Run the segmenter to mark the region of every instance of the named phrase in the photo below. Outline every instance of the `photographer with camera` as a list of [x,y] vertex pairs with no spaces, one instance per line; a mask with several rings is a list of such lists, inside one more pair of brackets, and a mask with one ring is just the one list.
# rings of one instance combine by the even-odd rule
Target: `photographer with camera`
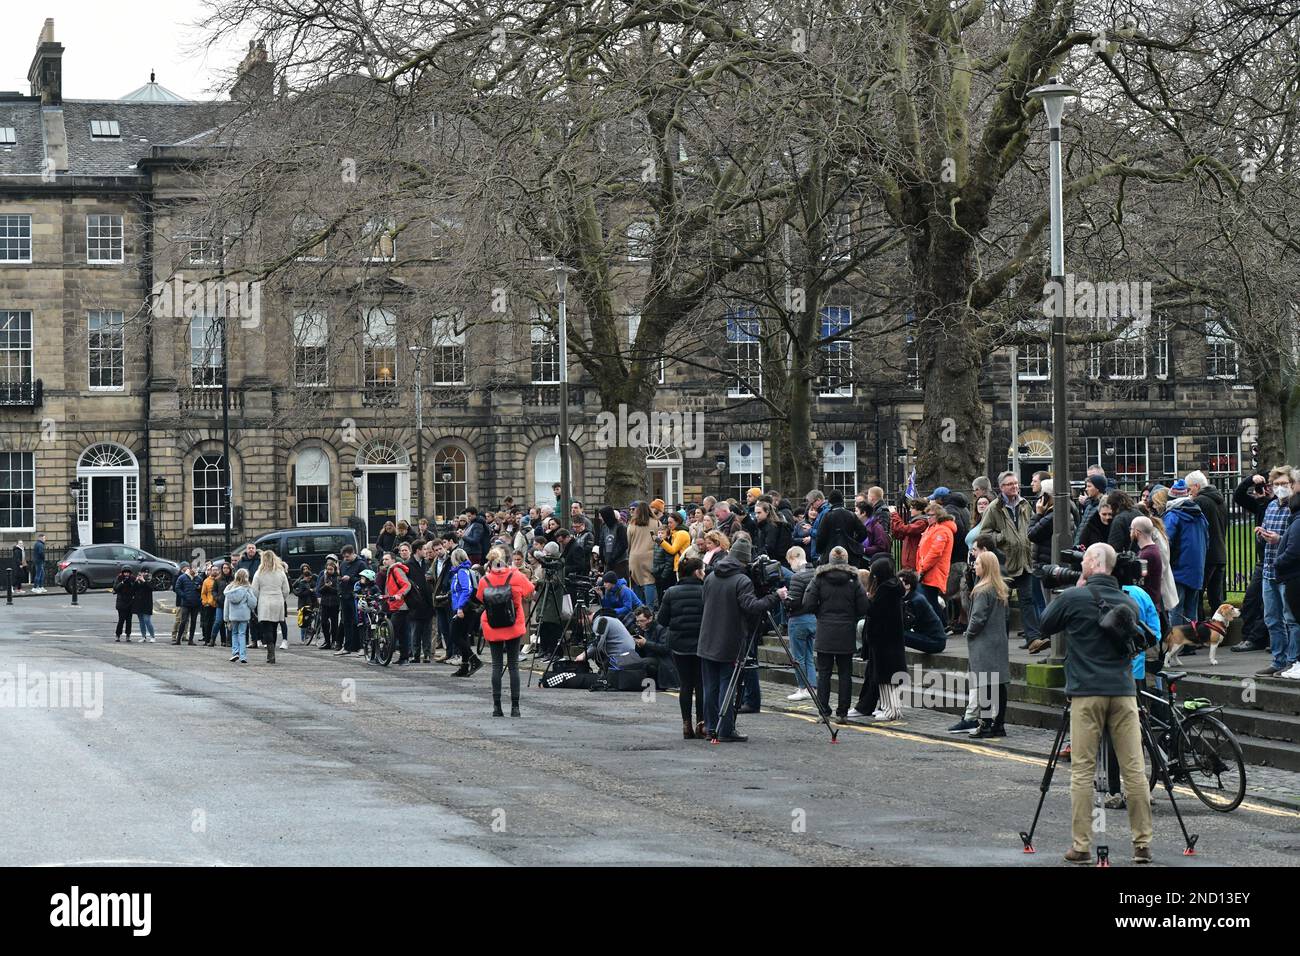
[[[1107,543],[1096,543],[1085,551],[1078,585],[1062,591],[1049,605],[1042,621],[1043,633],[1066,632],[1069,640],[1065,665],[1066,695],[1070,700],[1072,846],[1065,856],[1067,862],[1084,864],[1091,861],[1092,798],[1099,740],[1104,731],[1109,732],[1121,771],[1125,791],[1133,796],[1147,794],[1136,691],[1132,673],[1132,634],[1117,634],[1102,624],[1110,621],[1112,609],[1125,607],[1137,622],[1141,611],[1135,600],[1123,591],[1114,575],[1118,555]],[[1128,809],[1133,839],[1133,862],[1151,863],[1152,820],[1150,800],[1132,799]]]
[[715,563],[704,584],[704,604],[698,648],[704,686],[706,729],[710,736],[722,742],[744,742],[748,738],[735,732],[735,713],[733,707],[724,706],[734,668],[748,653],[753,617],[773,611],[789,592],[783,586],[762,597],[757,596],[747,568],[752,554],[750,541],[743,537],[736,541],[729,552]]

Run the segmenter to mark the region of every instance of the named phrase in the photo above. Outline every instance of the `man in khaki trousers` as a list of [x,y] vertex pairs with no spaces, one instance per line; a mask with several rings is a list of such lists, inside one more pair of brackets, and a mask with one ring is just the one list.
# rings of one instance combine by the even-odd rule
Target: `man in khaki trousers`
[[1104,605],[1130,604],[1139,620],[1137,604],[1123,591],[1113,574],[1117,553],[1108,545],[1100,542],[1086,549],[1078,586],[1065,590],[1051,602],[1042,620],[1042,634],[1067,632],[1066,693],[1071,702],[1071,772],[1072,846],[1065,856],[1066,862],[1089,863],[1093,831],[1104,828],[1104,810],[1093,811],[1093,803],[1098,744],[1103,732],[1108,730],[1119,765],[1128,808],[1135,863],[1151,863],[1152,816],[1147,780],[1144,770],[1136,692],[1129,657],[1119,645],[1102,631],[1100,624]]

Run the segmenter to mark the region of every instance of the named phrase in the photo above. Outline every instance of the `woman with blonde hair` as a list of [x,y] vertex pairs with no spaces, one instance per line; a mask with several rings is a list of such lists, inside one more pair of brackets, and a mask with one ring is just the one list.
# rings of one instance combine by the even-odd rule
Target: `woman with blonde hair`
[[975,560],[977,582],[972,590],[971,603],[966,634],[971,680],[978,691],[980,725],[970,732],[972,738],[1005,737],[1005,719],[1007,700],[1007,688],[1010,678],[1007,622],[1009,589],[1002,575],[998,558],[994,553],[985,550]]
[[704,549],[701,558],[706,568],[710,567],[713,560],[719,560],[726,555],[730,548],[730,541],[726,535],[717,530],[710,530],[703,535]]
[[274,664],[276,647],[275,632],[287,617],[287,602],[291,592],[291,587],[287,576],[275,554],[268,549],[261,552],[259,567],[252,580],[252,594],[256,601],[256,612],[261,639],[266,644],[267,663]]

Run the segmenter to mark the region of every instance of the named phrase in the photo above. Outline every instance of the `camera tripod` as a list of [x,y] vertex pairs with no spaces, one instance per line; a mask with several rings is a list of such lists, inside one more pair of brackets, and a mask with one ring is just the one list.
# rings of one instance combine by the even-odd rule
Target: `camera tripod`
[[[574,629],[582,627],[581,620],[588,605],[585,601],[574,597],[572,615],[563,625],[552,654],[552,659],[558,655],[570,660],[571,655],[570,646]],[[543,580],[539,596],[530,611],[526,624],[526,633],[535,633],[534,628],[540,627],[541,609],[548,600],[556,600],[561,608],[566,590],[558,587],[547,580]],[[535,675],[538,655],[535,653],[529,657],[529,678],[528,685],[530,689]]]
[[[1194,856],[1199,834],[1189,834],[1175,798],[1167,761],[1152,735],[1146,709],[1138,702],[1138,715],[1142,741],[1145,745],[1168,795],[1186,844],[1183,856]],[[1019,835],[1024,845],[1023,853],[1030,854],[1037,852],[1032,841],[1045,799],[1051,783],[1070,722],[1071,704],[1067,699],[1040,786],[1040,796],[1029,832],[1021,831]],[[1096,845],[1097,866],[1109,867],[1109,851],[1106,845]],[[1130,800],[1149,799],[1150,793],[1144,785],[1142,793],[1127,795]],[[1104,759],[1104,747],[1098,746],[1098,759]]]
[[[791,652],[787,637],[782,634],[771,612],[767,610],[754,625],[741,645],[719,713],[718,722],[722,722],[723,716],[730,712],[739,689],[742,671],[749,668],[758,669],[758,663],[749,664],[749,658],[761,634],[764,622],[769,623],[788,659],[805,687],[811,686],[804,671]],[[829,707],[822,707],[819,694],[813,694],[813,700],[818,710],[820,721],[830,733],[832,745],[837,743],[838,730],[831,724]],[[714,727],[710,743],[719,744],[718,728]]]

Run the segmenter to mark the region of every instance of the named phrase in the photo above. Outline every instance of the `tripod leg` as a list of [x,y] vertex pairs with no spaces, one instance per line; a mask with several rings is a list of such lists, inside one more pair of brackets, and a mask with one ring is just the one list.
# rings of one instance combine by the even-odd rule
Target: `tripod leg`
[[[803,687],[812,687],[804,670],[795,658],[789,645],[787,635],[782,635],[772,615],[768,611],[768,619],[778,640],[788,659],[794,668],[799,679],[803,681]],[[819,694],[813,694],[812,698],[819,714],[820,720],[830,732],[832,745],[837,743],[838,730],[831,724],[829,717],[829,707],[824,708],[821,703]]]
[[1063,711],[1060,725],[1055,738],[1040,785],[1040,796],[1029,832],[1021,831],[1020,836],[1024,846],[1023,852],[1027,854],[1036,853],[1032,840],[1059,758],[1059,754],[1069,725],[1070,710],[1068,702]]
[[[719,744],[719,731],[722,723],[726,716],[730,712],[733,705],[734,699],[739,687],[739,681],[745,658],[745,649],[742,645],[740,654],[733,667],[733,672],[717,716],[717,724],[713,729],[710,744]],[[733,735],[736,730],[733,716]]]
[[1164,755],[1157,747],[1144,709],[1139,709],[1139,724],[1153,761],[1156,765],[1159,778],[1163,783],[1169,798],[1186,844],[1184,855],[1189,856],[1195,855],[1195,847],[1199,838],[1199,834],[1189,834],[1174,795],[1171,775]]

